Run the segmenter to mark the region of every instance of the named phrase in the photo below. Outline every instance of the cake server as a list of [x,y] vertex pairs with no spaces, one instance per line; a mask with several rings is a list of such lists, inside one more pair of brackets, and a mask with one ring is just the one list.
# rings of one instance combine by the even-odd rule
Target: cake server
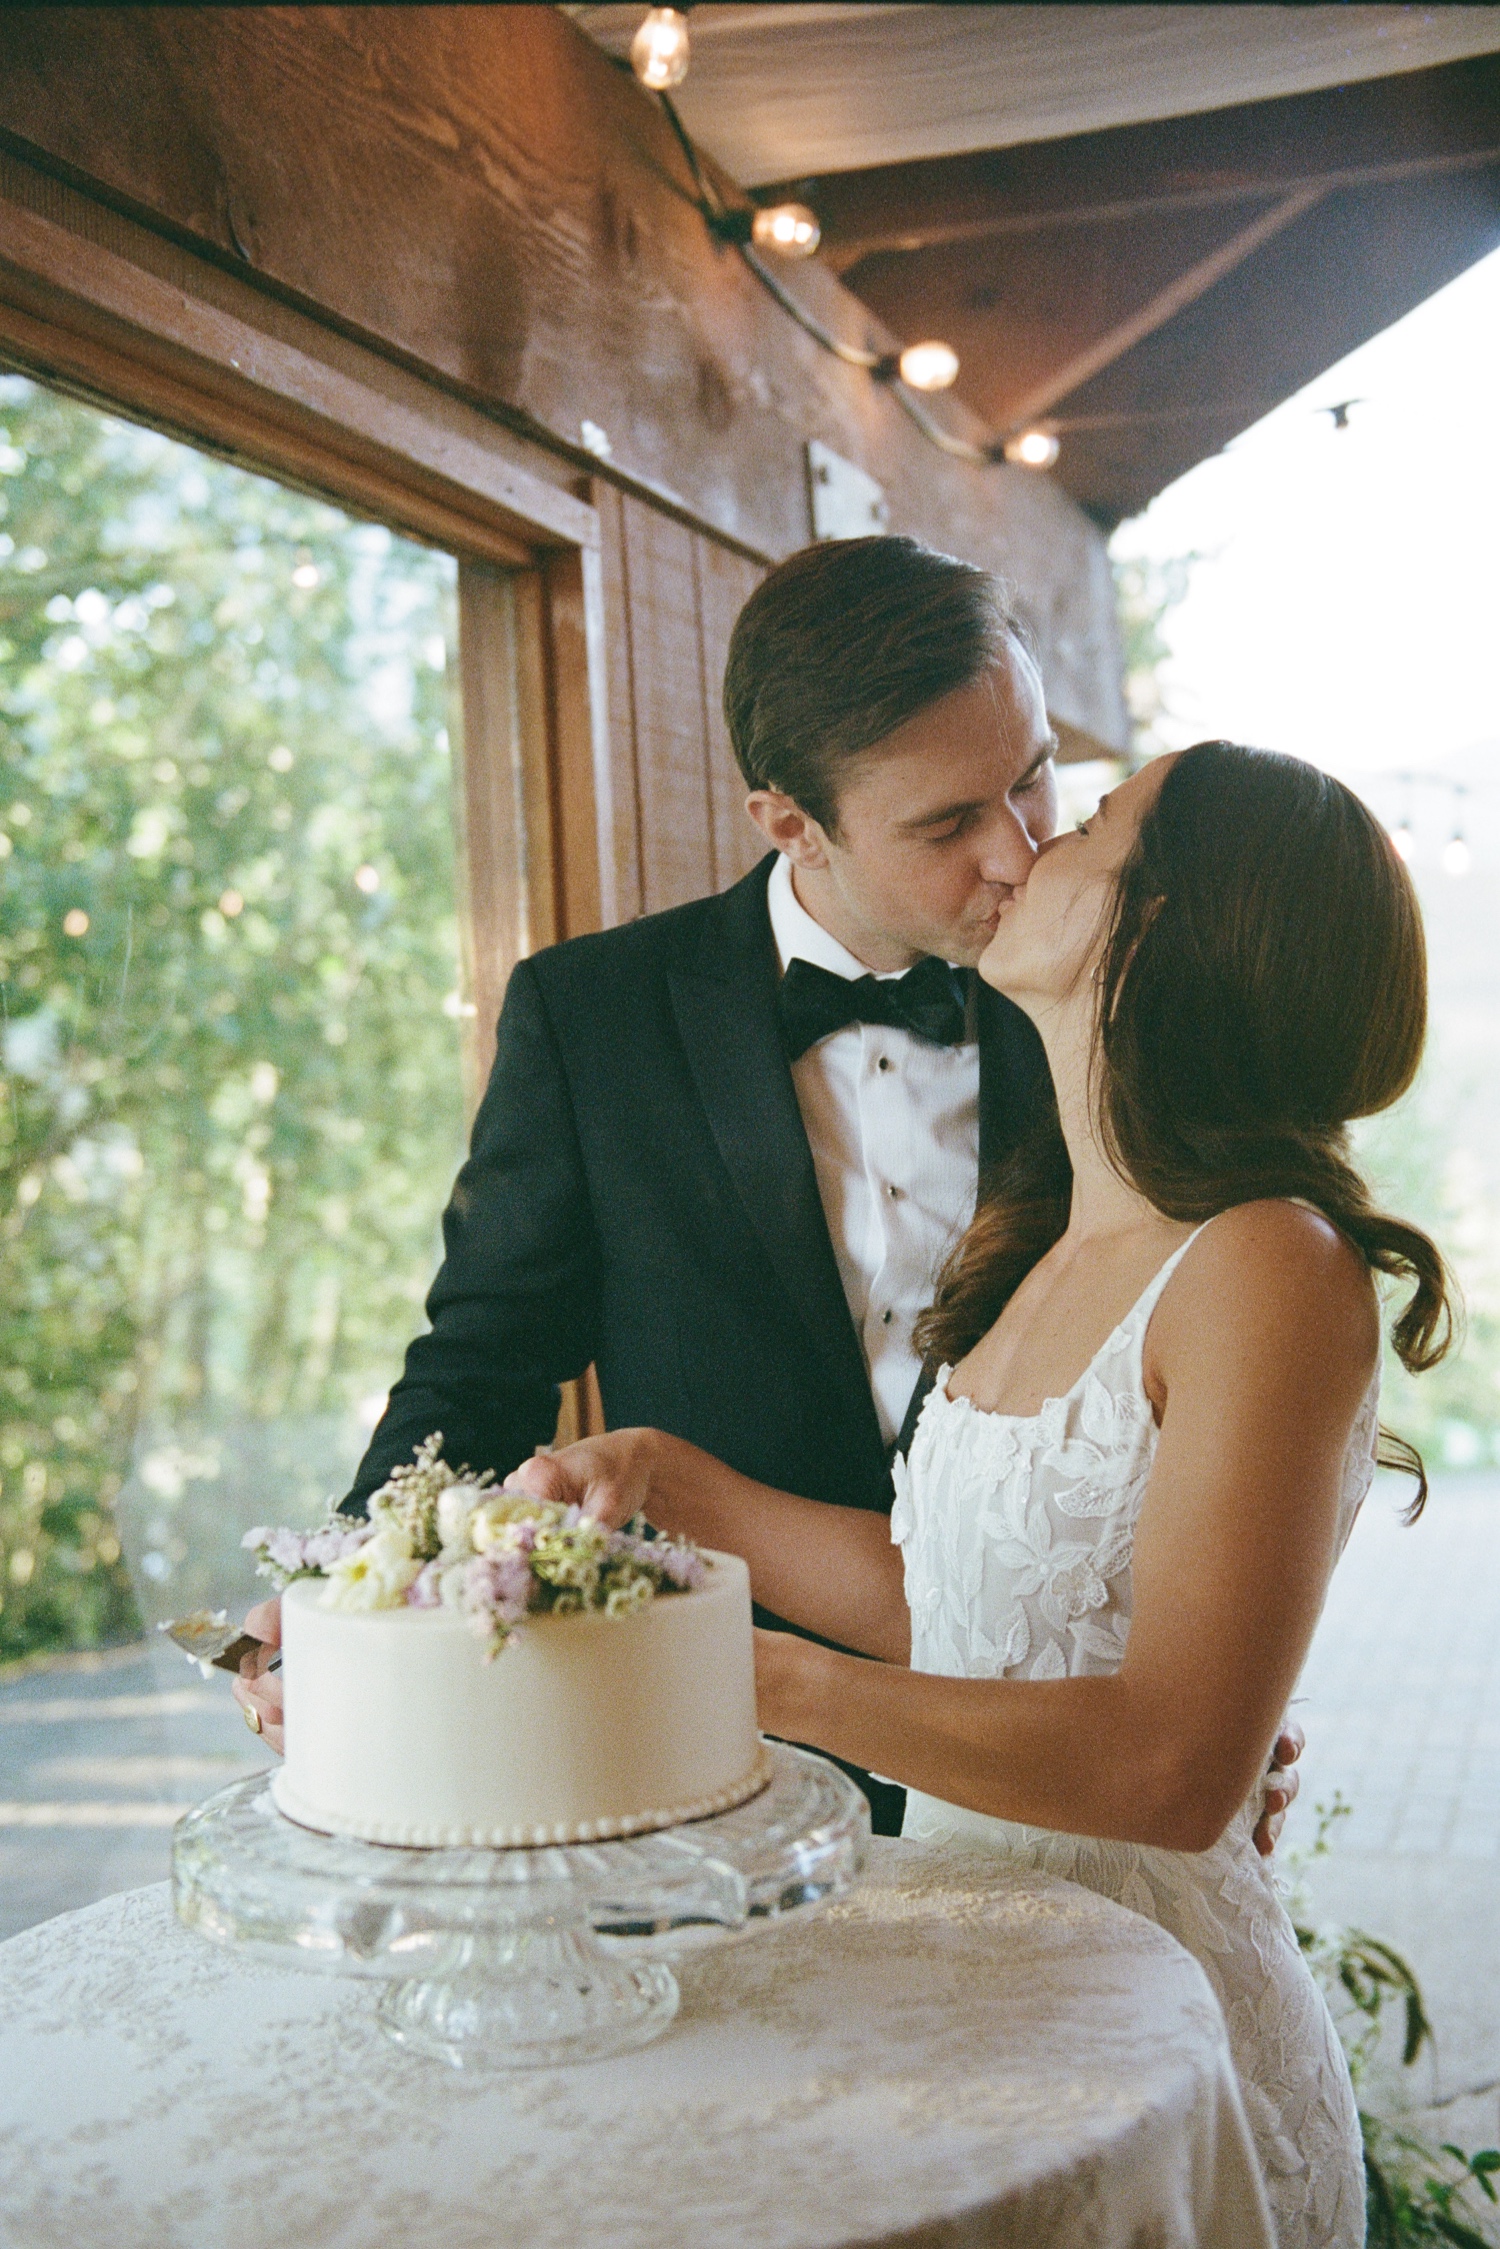
[[[227,1610],[198,1609],[180,1618],[167,1620],[158,1624],[157,1630],[167,1636],[199,1669],[205,1679],[213,1667],[237,1675],[242,1657],[254,1652],[266,1644],[229,1623]],[[278,1649],[266,1669],[274,1672],[281,1667],[281,1654]]]

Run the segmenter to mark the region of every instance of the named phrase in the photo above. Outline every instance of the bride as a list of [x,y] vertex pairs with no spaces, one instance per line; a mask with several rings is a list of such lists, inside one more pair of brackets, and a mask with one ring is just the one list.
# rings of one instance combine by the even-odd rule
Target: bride
[[[920,1340],[938,1371],[898,1481],[892,1521],[767,1490],[660,1432],[623,1430],[526,1463],[511,1481],[617,1522],[631,1515],[745,1556],[761,1603],[838,1648],[786,1634],[757,1635],[761,1724],[907,1784],[906,1834],[987,1845],[1001,1861],[1061,1873],[1152,1917],[1196,1955],[1219,1995],[1282,2249],[1362,2242],[1364,2194],[1358,2121],[1340,2045],[1252,1839],[1261,1771],[1377,1456],[1378,1275],[1414,1285],[1392,1328],[1406,1366],[1428,1368],[1446,1348],[1451,1316],[1442,1260],[1423,1233],[1376,1210],[1346,1151],[1345,1123],[1391,1104],[1413,1081],[1425,1031],[1425,953],[1415,894],[1383,831],[1349,790],[1300,761],[1214,742],[1157,761],[1108,796],[1092,819],[1042,847],[1028,882],[1005,907],[979,973],[1024,1008],[1046,1041],[1057,1113],[985,1186],[975,1220],[941,1276]],[[1416,1455],[1389,1439],[1383,1456],[1418,1473]]]

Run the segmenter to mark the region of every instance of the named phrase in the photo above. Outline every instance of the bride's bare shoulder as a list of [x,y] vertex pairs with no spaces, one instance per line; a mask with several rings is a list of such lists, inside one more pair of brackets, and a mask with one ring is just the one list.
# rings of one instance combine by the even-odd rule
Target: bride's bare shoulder
[[1303,1203],[1280,1197],[1242,1203],[1220,1213],[1203,1230],[1196,1245],[1198,1262],[1206,1269],[1216,1263],[1222,1272],[1230,1270],[1295,1275],[1301,1284],[1315,1278],[1370,1288],[1369,1269],[1357,1247],[1323,1213]]
[[1325,1372],[1341,1361],[1352,1375],[1368,1376],[1379,1350],[1379,1309],[1373,1275],[1357,1247],[1319,1211],[1286,1199],[1250,1201],[1220,1214],[1202,1231],[1163,1297],[1154,1340],[1159,1350],[1213,1344],[1238,1353],[1256,1336],[1274,1337],[1282,1352],[1291,1346],[1314,1353]]

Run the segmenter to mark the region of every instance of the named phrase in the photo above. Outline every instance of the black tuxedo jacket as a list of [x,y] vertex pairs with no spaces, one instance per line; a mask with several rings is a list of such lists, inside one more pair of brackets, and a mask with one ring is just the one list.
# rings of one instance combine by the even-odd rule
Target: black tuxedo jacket
[[[414,1342],[345,1505],[358,1506],[431,1431],[442,1431],[446,1459],[505,1474],[554,1435],[561,1383],[595,1364],[609,1426],[653,1425],[690,1440],[758,1481],[833,1504],[889,1509],[890,1462],[831,1245],[775,1008],[778,968],[766,902],[770,857],[727,893],[552,948],[518,964],[507,990],[492,1075],[444,1221],[445,1258],[427,1302],[432,1331]],[[979,984],[981,1170],[1021,1134],[1047,1092],[1040,1040],[1019,1009]]]

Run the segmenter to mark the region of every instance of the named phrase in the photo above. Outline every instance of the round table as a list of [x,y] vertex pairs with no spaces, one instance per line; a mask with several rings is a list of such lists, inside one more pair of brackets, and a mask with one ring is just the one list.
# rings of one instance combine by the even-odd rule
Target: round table
[[395,2048],[379,2033],[369,1986],[252,1965],[177,1928],[165,1885],[125,1894],[34,1928],[0,1946],[0,2240],[7,2249],[495,2249],[847,2249],[856,2244],[1085,2249],[1270,2249],[1272,2238],[1216,2003],[1197,1963],[1157,1926],[1068,1882],[1007,1870],[953,1847],[881,1842],[858,1889],[817,1920],[684,1960],[679,2021],[653,2047],[582,2066],[471,2078]]

